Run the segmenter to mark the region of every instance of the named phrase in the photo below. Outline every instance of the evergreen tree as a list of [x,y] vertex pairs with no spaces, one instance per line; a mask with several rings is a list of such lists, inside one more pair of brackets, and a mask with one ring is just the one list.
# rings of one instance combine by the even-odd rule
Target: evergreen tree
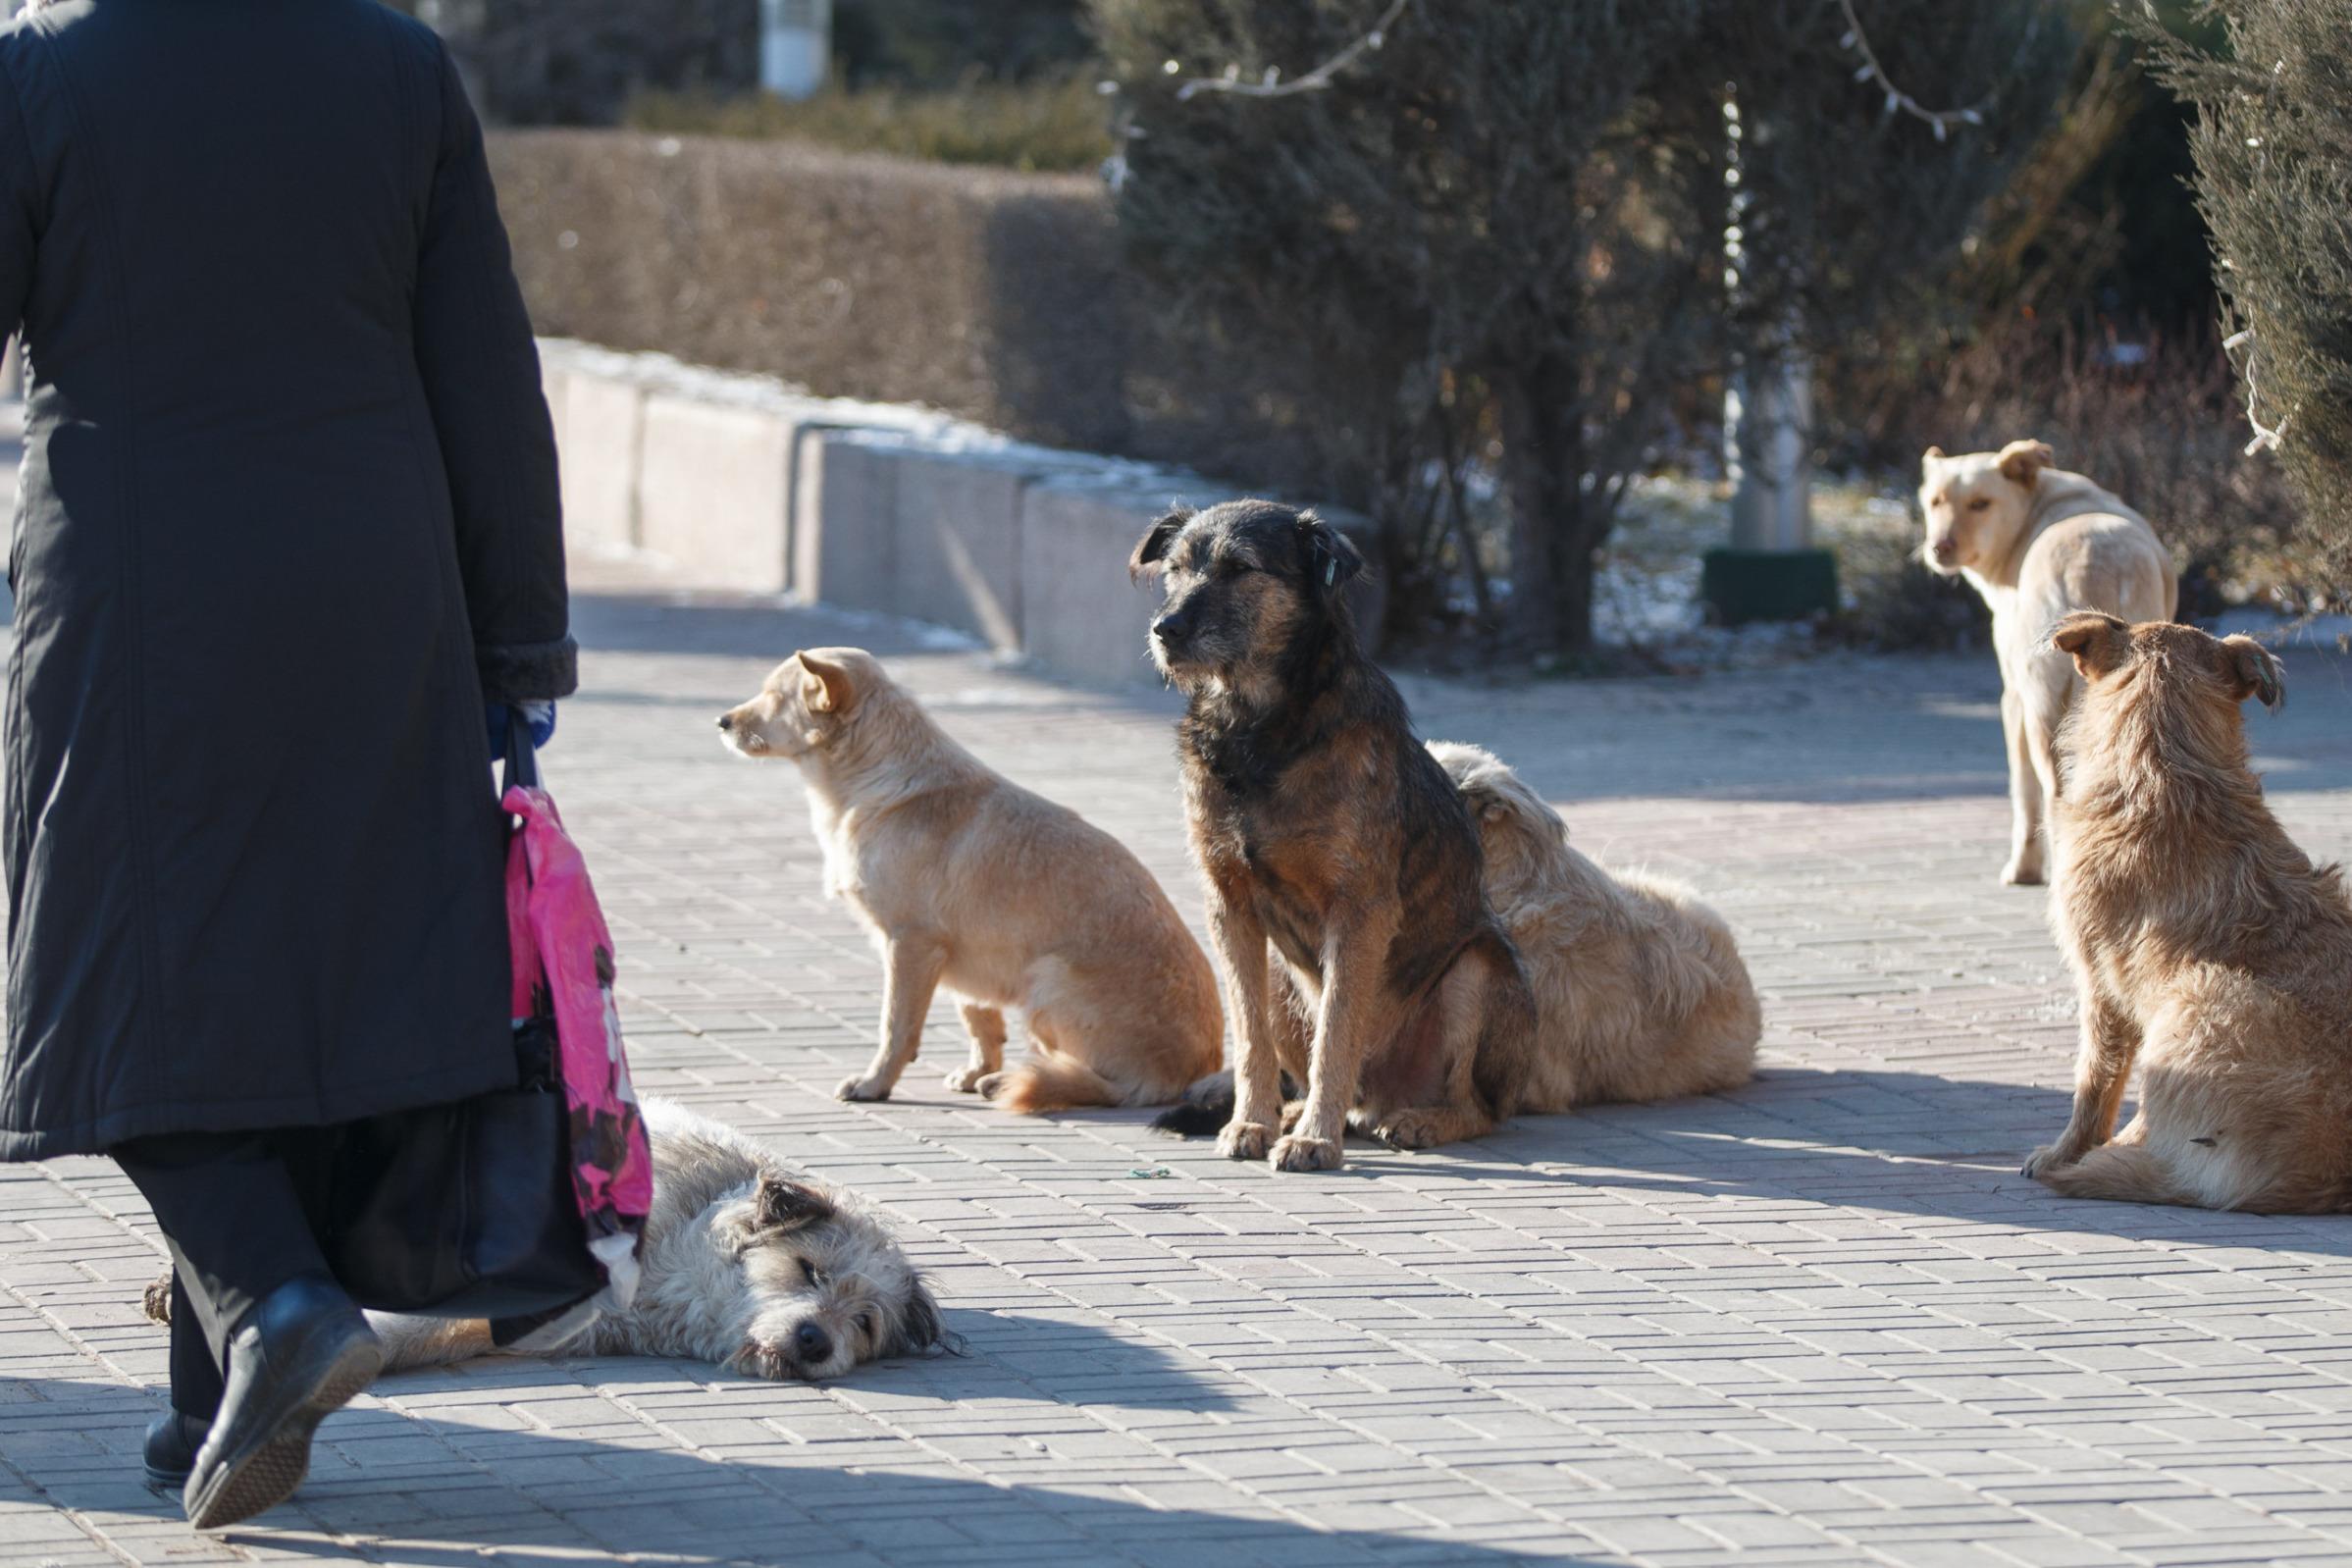
[[2306,524],[2327,545],[2338,581],[2352,581],[2352,0],[2221,0],[2226,47],[2205,49],[2144,25],[2169,81],[2199,114],[2191,138],[2199,202],[2213,235],[2217,270],[2257,440],[2274,446],[2305,511]]

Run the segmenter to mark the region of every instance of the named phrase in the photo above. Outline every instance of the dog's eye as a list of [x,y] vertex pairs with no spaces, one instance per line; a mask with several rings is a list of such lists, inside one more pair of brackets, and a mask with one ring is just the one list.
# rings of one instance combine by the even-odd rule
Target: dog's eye
[[1986,510],[1992,505],[1989,497],[1978,497],[1970,499],[1968,503],[1968,509],[1973,512]]
[[824,1271],[806,1260],[800,1260],[800,1268],[805,1283],[811,1288],[821,1288],[827,1279]]

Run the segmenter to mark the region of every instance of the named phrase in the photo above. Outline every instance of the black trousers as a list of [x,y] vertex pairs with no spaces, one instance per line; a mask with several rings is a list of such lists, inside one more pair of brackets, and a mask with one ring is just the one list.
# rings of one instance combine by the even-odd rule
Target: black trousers
[[251,1306],[283,1284],[303,1275],[333,1278],[317,1239],[333,1147],[340,1128],[320,1127],[242,1133],[175,1133],[138,1138],[113,1148],[112,1156],[145,1197],[169,1245],[174,1267],[170,1368],[174,1410],[210,1420],[221,1399],[229,1340]]

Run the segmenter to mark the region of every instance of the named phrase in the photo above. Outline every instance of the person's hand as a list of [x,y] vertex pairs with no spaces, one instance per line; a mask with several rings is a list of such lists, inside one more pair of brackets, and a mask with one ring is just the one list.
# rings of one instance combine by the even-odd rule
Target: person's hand
[[[556,722],[554,701],[544,701],[511,705],[523,713],[534,748],[543,748],[552,739]],[[494,703],[487,706],[486,712],[490,750],[495,759],[505,755],[508,731],[510,704]]]

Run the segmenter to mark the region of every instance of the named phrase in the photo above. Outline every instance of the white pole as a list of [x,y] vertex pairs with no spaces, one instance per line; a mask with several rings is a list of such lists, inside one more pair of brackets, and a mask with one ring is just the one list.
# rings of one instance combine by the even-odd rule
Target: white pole
[[768,93],[793,101],[810,98],[822,88],[829,74],[831,0],[761,0],[761,87]]
[[[1741,348],[1725,389],[1725,463],[1732,486],[1732,547],[1744,550],[1794,551],[1810,548],[1810,450],[1812,431],[1808,359],[1795,346],[1799,337],[1793,321],[1757,332]],[[1745,182],[1742,164],[1743,143],[1756,129],[1746,126],[1735,91],[1728,84],[1725,98],[1726,281],[1734,305],[1739,304],[1750,260],[1744,241],[1756,196]]]
[[1785,347],[1770,357],[1746,363],[1728,380],[1726,395],[1726,460],[1733,491],[1731,513],[1733,547],[1740,549],[1789,551],[1811,548],[1809,369],[1803,355]]

